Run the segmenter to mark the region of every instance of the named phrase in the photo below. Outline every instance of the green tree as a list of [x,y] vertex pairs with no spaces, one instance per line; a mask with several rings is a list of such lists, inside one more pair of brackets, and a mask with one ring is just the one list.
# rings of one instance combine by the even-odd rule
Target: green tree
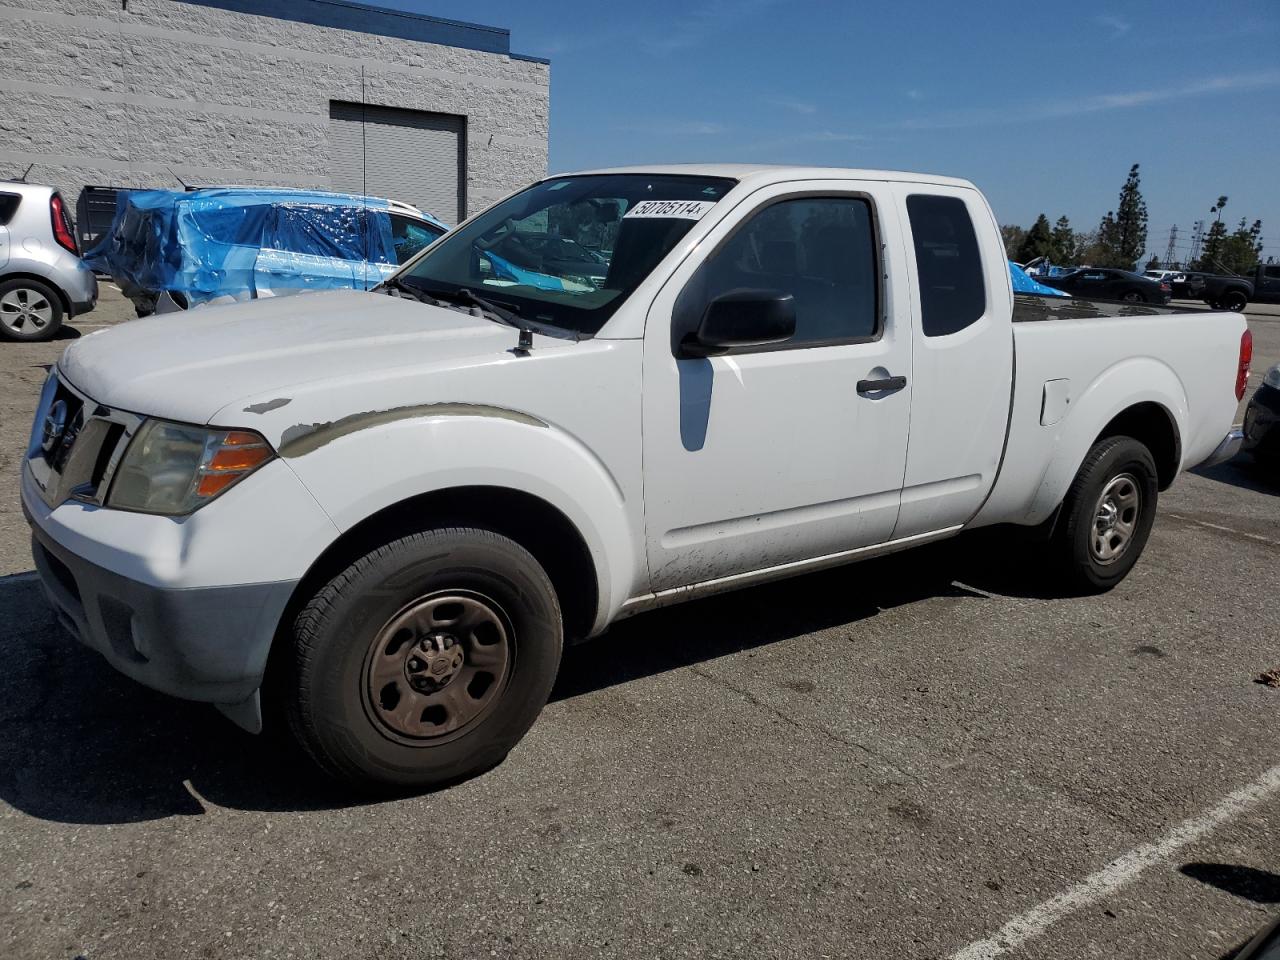
[[1210,212],[1216,214],[1216,218],[1205,237],[1201,251],[1201,256],[1196,269],[1213,272],[1223,269],[1218,264],[1222,257],[1224,244],[1227,237],[1227,230],[1221,219],[1223,209],[1228,201],[1228,196],[1219,196],[1215,204],[1211,207]]
[[1064,215],[1058,218],[1052,232],[1052,242],[1053,252],[1051,258],[1055,263],[1069,264],[1074,263],[1077,257],[1077,234],[1072,230],[1068,218]]
[[1016,259],[1016,254],[1026,235],[1026,230],[1020,226],[1012,224],[999,227],[1002,236],[1007,258]]
[[1262,222],[1256,219],[1252,225],[1247,225],[1246,218],[1242,217],[1235,231],[1222,241],[1219,258],[1220,268],[1241,275],[1251,273],[1259,261],[1262,249],[1261,236]]
[[1117,209],[1106,214],[1100,223],[1098,237],[1100,248],[1094,265],[1133,270],[1140,256],[1146,250],[1148,221],[1147,208],[1140,189],[1139,164],[1134,163],[1120,192]]
[[1046,216],[1042,212],[1027,233],[1018,249],[1016,260],[1025,263],[1039,257],[1051,257],[1053,252],[1052,232]]
[[1115,211],[1108,211],[1101,220],[1087,262],[1092,266],[1133,269],[1134,261],[1125,262],[1120,253],[1119,226]]
[[1124,264],[1133,267],[1146,248],[1148,233],[1148,217],[1147,208],[1140,190],[1139,164],[1134,163],[1120,193],[1114,237],[1116,257]]
[[1150,271],[1156,271],[1162,268],[1161,262],[1157,257],[1153,256],[1148,262],[1145,267],[1145,270]]

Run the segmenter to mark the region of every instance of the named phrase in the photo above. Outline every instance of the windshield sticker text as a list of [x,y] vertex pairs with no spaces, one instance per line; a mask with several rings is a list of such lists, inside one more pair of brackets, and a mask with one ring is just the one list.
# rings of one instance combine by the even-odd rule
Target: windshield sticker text
[[713,201],[674,200],[645,200],[636,204],[626,212],[623,219],[642,218],[673,218],[699,220],[715,205]]

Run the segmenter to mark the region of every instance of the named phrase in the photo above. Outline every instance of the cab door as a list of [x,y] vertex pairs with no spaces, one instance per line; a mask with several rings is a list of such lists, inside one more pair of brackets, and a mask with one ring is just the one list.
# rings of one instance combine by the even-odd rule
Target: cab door
[[911,310],[915,332],[911,374],[913,385],[911,428],[900,514],[893,535],[895,539],[951,528],[971,520],[991,490],[1003,456],[1011,406],[1014,369],[1011,289],[1008,264],[995,220],[981,194],[970,188],[902,183],[894,187],[908,237],[909,274],[912,279]]
[[[656,591],[728,577],[882,543],[890,538],[897,520],[912,400],[910,302],[894,199],[888,184],[823,181],[768,186],[742,200],[698,245],[657,295],[648,314],[644,341],[643,426],[645,518],[652,589]],[[797,331],[787,342],[737,349],[712,357],[685,357],[679,345],[696,329],[710,302],[727,293],[746,290],[790,294],[796,305]]]

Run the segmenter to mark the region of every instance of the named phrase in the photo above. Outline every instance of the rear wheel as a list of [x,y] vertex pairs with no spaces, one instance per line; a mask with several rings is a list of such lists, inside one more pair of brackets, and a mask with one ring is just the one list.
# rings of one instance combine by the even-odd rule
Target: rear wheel
[[1129,290],[1124,293],[1121,298],[1123,301],[1132,303],[1145,302],[1145,297],[1140,291],[1134,290]]
[[64,313],[60,298],[54,289],[39,281],[26,278],[16,278],[0,283],[0,336],[11,340],[31,342],[52,339],[60,329]]
[[1246,295],[1241,291],[1231,291],[1223,296],[1221,303],[1222,307],[1229,311],[1236,312],[1243,311],[1248,301]]
[[1057,564],[1074,589],[1098,593],[1113,588],[1129,573],[1144,549],[1153,524],[1158,498],[1158,477],[1153,457],[1145,445],[1130,437],[1112,437],[1099,441],[1090,451],[1068,491],[1051,545]]
[[289,690],[290,725],[303,747],[324,770],[346,781],[402,788],[424,788],[446,784],[493,767],[521,739],[545,704],[556,675],[563,643],[558,599],[545,572],[529,553],[513,541],[484,529],[450,528],[424,531],[395,541],[364,555],[322,588],[296,618]]

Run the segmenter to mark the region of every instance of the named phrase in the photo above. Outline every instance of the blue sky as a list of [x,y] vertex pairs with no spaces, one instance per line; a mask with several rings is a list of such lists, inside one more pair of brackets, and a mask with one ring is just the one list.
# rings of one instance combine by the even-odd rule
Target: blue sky
[[989,195],[1000,221],[1029,225],[1037,214],[1068,215],[1076,229],[1093,228],[1115,201],[1131,162],[1140,162],[1151,227],[1149,247],[1163,257],[1170,225],[1178,224],[1184,255],[1194,219],[1204,218],[1219,193],[1229,196],[1225,219],[1263,218],[1268,254],[1280,259],[1280,0],[1215,0],[1111,3],[865,2],[754,0],[650,0],[640,3],[383,0],[383,5],[511,29],[513,50],[552,60],[551,171],[639,162],[730,160],[827,164],[927,171],[971,178]]

